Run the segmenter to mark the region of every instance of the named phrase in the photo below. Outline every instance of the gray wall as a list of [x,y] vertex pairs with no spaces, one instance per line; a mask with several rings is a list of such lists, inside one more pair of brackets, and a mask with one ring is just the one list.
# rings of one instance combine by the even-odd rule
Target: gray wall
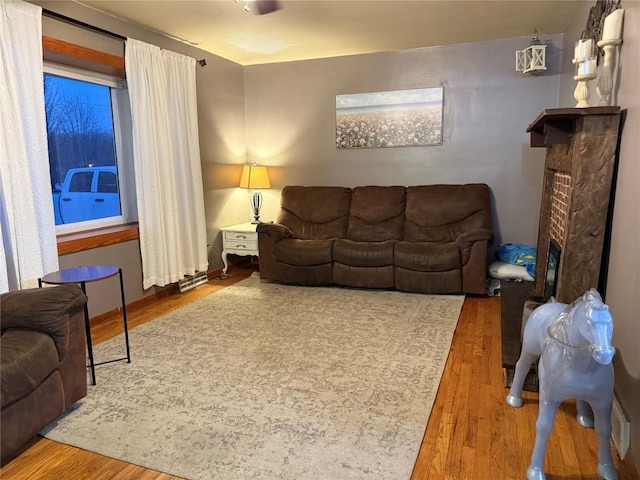
[[[133,240],[105,247],[101,247],[59,257],[59,265],[61,269],[82,265],[112,265],[123,269],[123,284],[125,288],[125,299],[127,304],[154,292],[150,288],[146,293],[142,288],[142,276],[139,240]],[[86,284],[87,294],[89,298],[88,306],[90,318],[121,306],[120,288],[118,275],[110,278]]]
[[[543,109],[555,106],[559,87],[561,34],[542,38],[549,46],[549,70],[541,76],[524,76],[514,71],[515,51],[529,45],[529,38],[521,38],[392,52],[245,67],[245,85],[248,159],[268,166],[274,189],[265,193],[264,219],[274,219],[278,212],[279,189],[288,184],[357,186],[370,184],[402,185],[485,182],[492,188],[496,208],[494,226],[498,236],[495,243],[518,242],[535,245],[544,161],[544,149],[530,149],[526,128]],[[444,137],[443,146],[339,150],[335,148],[335,96],[339,94],[398,90],[440,85],[445,87]]]
[[[640,1],[622,1],[621,5],[625,10],[623,41],[617,73],[618,85],[613,97],[613,103],[628,111],[622,134],[615,197],[608,279],[605,301],[610,307],[614,320],[613,342],[617,349],[614,361],[616,379],[615,392],[627,416],[631,421],[631,450],[636,464],[640,469],[640,352],[638,348],[640,341],[640,192],[638,186],[640,179],[640,92],[638,80],[640,76]],[[566,33],[568,61],[564,63],[560,92],[559,106],[575,106],[573,93],[576,83],[573,79],[573,67],[570,62],[572,44],[580,37],[580,30]],[[599,100],[593,80],[591,84],[591,94],[590,103],[596,105]],[[586,25],[590,6],[587,2],[577,14],[582,16]]]
[[618,349],[615,361],[616,391],[632,422],[632,451],[636,464],[640,469],[640,352],[638,348],[640,341],[640,195],[638,185],[640,181],[640,90],[639,86],[640,70],[640,3],[636,1],[623,1],[622,6],[625,10],[624,44],[621,50],[619,88],[616,93],[617,104],[626,109],[628,113],[622,136],[613,223],[611,253],[606,301],[609,305],[615,320],[614,343]]

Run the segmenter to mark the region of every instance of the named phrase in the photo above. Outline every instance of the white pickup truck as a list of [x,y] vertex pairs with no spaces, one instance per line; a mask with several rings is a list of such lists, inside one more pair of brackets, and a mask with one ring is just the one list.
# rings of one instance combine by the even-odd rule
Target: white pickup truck
[[116,166],[97,166],[96,167],[74,168],[67,171],[64,181],[59,190],[53,192],[53,199],[56,225],[72,223],[108,217],[120,215],[121,211]]

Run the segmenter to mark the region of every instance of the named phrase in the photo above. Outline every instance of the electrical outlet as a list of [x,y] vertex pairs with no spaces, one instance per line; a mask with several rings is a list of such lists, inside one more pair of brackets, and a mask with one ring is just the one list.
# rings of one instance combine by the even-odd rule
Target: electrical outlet
[[611,436],[620,458],[623,460],[630,445],[630,429],[631,425],[626,418],[617,398],[614,397],[611,416],[612,430]]

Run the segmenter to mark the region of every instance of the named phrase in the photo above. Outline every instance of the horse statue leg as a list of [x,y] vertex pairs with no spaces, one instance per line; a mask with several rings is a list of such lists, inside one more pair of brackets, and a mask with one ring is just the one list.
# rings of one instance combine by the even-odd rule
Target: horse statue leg
[[576,404],[577,410],[576,419],[580,425],[586,428],[594,428],[594,416],[592,410],[590,406],[586,401],[577,399]]
[[506,402],[511,406],[517,408],[522,407],[523,403],[521,396],[525,379],[533,363],[537,361],[541,354],[544,341],[549,324],[564,310],[567,305],[565,304],[553,301],[536,308],[527,319],[523,334],[521,354],[516,364],[515,374],[509,394],[506,398]]
[[539,412],[536,424],[536,438],[530,464],[527,470],[527,480],[545,480],[546,478],[543,467],[544,460],[548,438],[554,426],[555,418],[560,402],[558,401],[550,401],[546,402],[542,401],[543,395],[542,389],[540,393]]
[[610,437],[612,429],[611,422],[611,418],[612,402],[604,402],[592,403],[595,420],[595,429],[598,436],[599,447],[598,454],[598,475],[605,480],[617,480],[618,476],[613,464],[611,450]]
[[514,377],[508,396],[506,397],[506,401],[511,407],[519,408],[523,406],[522,393],[524,382],[529,371],[534,362],[537,360],[538,356],[537,352],[530,352],[523,347],[521,354],[516,364]]

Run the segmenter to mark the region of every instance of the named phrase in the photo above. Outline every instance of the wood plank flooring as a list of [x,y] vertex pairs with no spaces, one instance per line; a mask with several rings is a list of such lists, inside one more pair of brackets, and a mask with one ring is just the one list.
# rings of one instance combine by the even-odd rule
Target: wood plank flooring
[[[501,367],[500,316],[500,298],[466,298],[437,396],[414,469],[411,480],[474,480],[495,479],[504,480],[524,478],[534,441],[537,410],[537,394],[524,392],[525,406],[520,409],[512,409],[504,401],[507,391],[504,387]],[[0,469],[0,478],[4,480],[79,480],[181,480],[176,477],[113,459],[38,437]],[[559,411],[554,430],[549,440],[545,466],[548,480],[597,479],[597,439],[594,431],[580,427],[575,420],[575,404],[567,401]],[[192,291],[161,299],[157,303],[128,313],[130,328],[152,320],[160,315],[247,277],[253,269],[234,270],[226,280],[214,280]],[[92,330],[94,342],[100,343],[122,332],[121,319],[116,317],[94,326]],[[615,453],[616,466],[620,480],[640,480],[629,454],[622,463]]]

